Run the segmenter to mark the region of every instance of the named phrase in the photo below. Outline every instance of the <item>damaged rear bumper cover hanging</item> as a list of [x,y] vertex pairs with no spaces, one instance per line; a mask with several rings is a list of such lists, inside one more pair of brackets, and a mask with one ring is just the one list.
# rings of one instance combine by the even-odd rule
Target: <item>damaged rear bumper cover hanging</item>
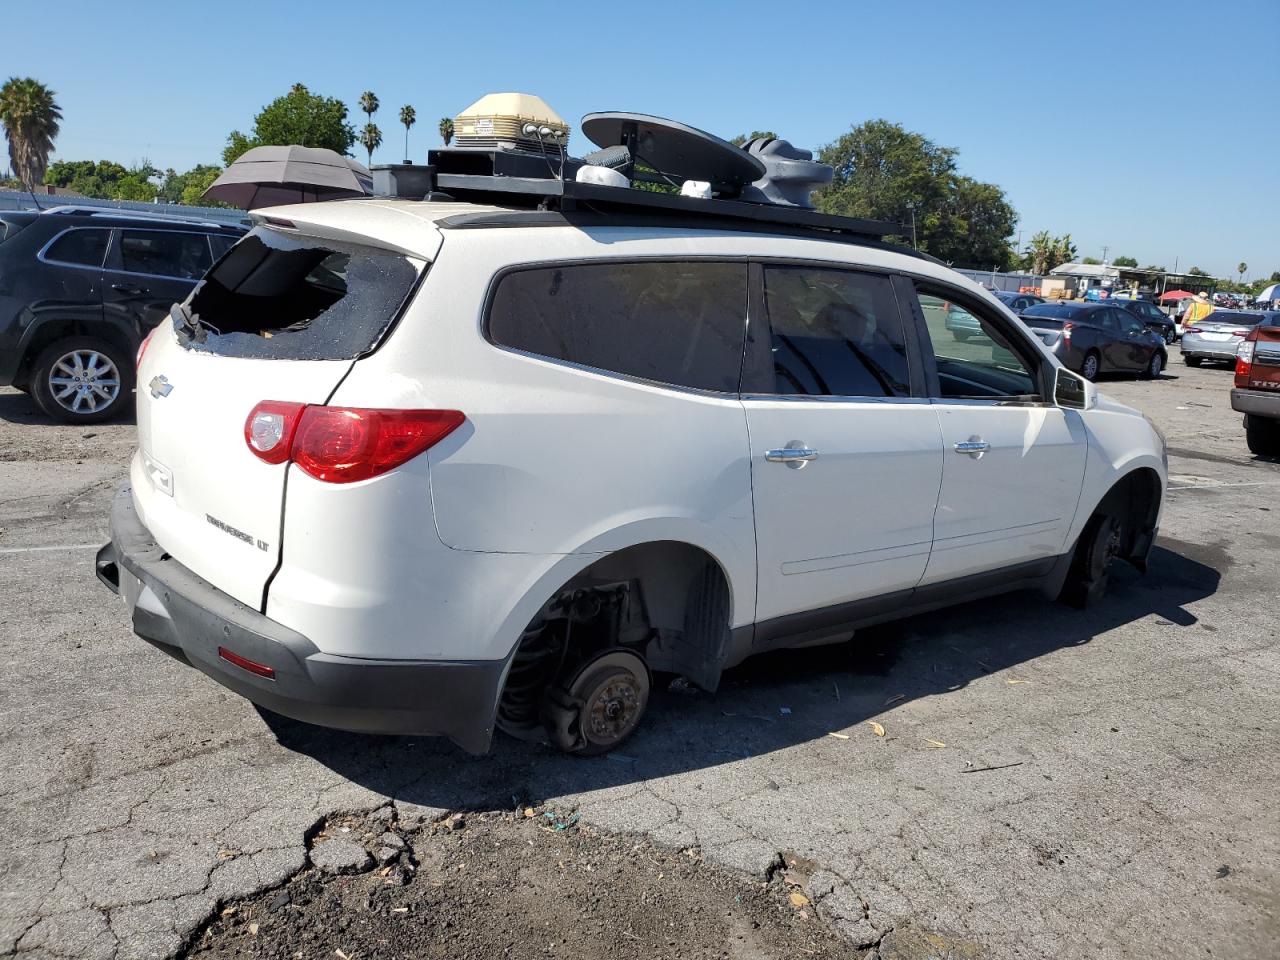
[[488,751],[506,661],[416,661],[351,658],[323,653],[306,637],[274,621],[209,584],[165,553],[138,517],[128,484],[118,490],[111,505],[111,541],[99,550],[94,565],[98,579],[124,600],[135,634],[269,711],[321,726],[362,733],[445,736],[471,753]]

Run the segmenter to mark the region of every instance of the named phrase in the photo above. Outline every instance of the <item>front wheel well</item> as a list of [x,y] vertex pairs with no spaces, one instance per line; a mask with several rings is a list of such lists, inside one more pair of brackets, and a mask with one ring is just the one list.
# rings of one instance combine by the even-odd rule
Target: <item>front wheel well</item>
[[1162,486],[1158,473],[1153,468],[1145,467],[1131,471],[1116,482],[1098,504],[1093,514],[1108,513],[1121,518],[1124,532],[1120,555],[1141,570],[1145,570],[1147,556],[1153,543],[1161,504]]

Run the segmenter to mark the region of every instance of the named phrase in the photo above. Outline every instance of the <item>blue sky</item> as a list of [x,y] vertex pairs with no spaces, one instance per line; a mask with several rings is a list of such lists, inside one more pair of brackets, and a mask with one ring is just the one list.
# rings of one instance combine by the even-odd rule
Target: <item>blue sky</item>
[[65,116],[54,159],[149,160],[162,169],[217,161],[229,130],[250,128],[255,112],[298,80],[355,108],[362,89],[378,93],[384,142],[374,162],[400,160],[404,134],[395,117],[401,104],[414,104],[419,120],[409,139],[415,158],[437,144],[436,120],[497,89],[539,93],[572,124],[592,110],[628,109],[676,118],[727,137],[754,129],[773,129],[799,145],[817,148],[866,118],[886,117],[958,151],[961,172],[1002,186],[1019,213],[1023,241],[1039,229],[1072,233],[1082,256],[1131,255],[1145,263],[1192,265],[1226,276],[1244,259],[1255,277],[1280,266],[1280,0],[1241,2],[984,3],[918,2],[556,3],[456,2],[227,0],[219,4],[121,0],[107,16],[100,1],[62,0],[55,16],[39,4],[6,4],[0,75],[32,75],[54,88]]

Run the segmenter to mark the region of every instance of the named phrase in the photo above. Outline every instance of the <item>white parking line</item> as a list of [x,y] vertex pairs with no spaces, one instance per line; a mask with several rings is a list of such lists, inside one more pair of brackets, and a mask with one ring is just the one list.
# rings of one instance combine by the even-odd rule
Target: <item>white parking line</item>
[[91,544],[76,544],[14,548],[0,548],[0,555],[6,555],[39,552],[50,552],[76,550],[98,549],[102,546],[101,542]]
[[1280,485],[1280,479],[1271,481],[1243,481],[1239,482],[1223,481],[1216,481],[1204,483],[1178,485],[1170,484],[1168,489],[1172,491],[1177,490],[1212,488],[1261,486],[1270,485]]

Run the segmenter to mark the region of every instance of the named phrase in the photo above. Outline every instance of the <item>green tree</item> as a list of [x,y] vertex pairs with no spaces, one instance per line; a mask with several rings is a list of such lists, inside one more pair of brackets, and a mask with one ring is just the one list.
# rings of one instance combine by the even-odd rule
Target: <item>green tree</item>
[[239,131],[232,131],[223,152],[223,164],[230,165],[250,148],[262,145],[297,145],[329,149],[345,155],[356,141],[356,132],[347,119],[347,107],[340,100],[311,93],[304,84],[295,84],[286,95],[271,102],[255,117],[252,136],[248,136]]
[[27,190],[32,190],[42,182],[48,165],[48,158],[60,129],[61,111],[54,98],[54,92],[33,78],[11,77],[0,89],[0,120],[7,139],[12,170]]
[[958,174],[955,159],[957,150],[939,145],[894,123],[881,119],[862,123],[820,150],[820,159],[834,168],[833,184],[814,194],[817,205],[823,212],[902,223],[904,235],[921,249],[949,262],[970,266],[1006,268],[1010,263],[1009,241],[1018,218],[999,188]]
[[1187,270],[1187,275],[1192,276],[1208,276],[1207,272],[1196,266],[1192,266]]
[[1081,259],[1080,263],[1084,265],[1099,265],[1102,263],[1099,259],[1091,257],[1085,257]]
[[378,109],[380,105],[378,98],[372,91],[365,91],[361,96],[359,102],[361,110],[366,113],[367,122],[372,122],[372,116]]
[[1032,237],[1025,253],[1027,267],[1032,273],[1043,276],[1061,264],[1071,262],[1077,252],[1069,234],[1054,238],[1048,231],[1040,231]]
[[204,191],[208,189],[221,173],[222,169],[216,166],[206,165],[199,165],[186,175],[186,181],[180,197],[179,202],[185,205],[222,206],[231,206],[224,203],[203,198]]
[[416,120],[416,112],[413,106],[409,105],[405,105],[400,109],[399,118],[401,123],[405,128],[405,151],[404,155],[407,163],[410,157],[409,146],[409,133],[411,126],[415,124]]
[[733,145],[741,147],[751,140],[758,139],[778,139],[778,135],[771,131],[754,131],[749,134],[741,134],[729,140]]
[[158,187],[148,179],[143,171],[131,171],[116,182],[112,190],[111,199],[151,202],[156,199],[158,192]]
[[180,173],[170,169],[166,171],[158,193],[159,198],[165,202],[192,205],[216,205],[215,203],[201,199],[201,195],[222,172],[222,167],[215,165],[198,164],[190,170]]
[[1124,256],[1117,256],[1112,261],[1112,265],[1119,267],[1123,267],[1136,268],[1139,264],[1135,258]]
[[368,157],[368,163],[371,164],[372,152],[381,145],[382,139],[382,135],[380,130],[376,124],[370,122],[365,124],[360,135],[360,142],[366,148]]
[[1248,269],[1247,263],[1242,261],[1237,266],[1237,272],[1239,276],[1239,283],[1243,284],[1243,277]]
[[[79,161],[56,161],[45,171],[44,184],[66,188],[87,197],[106,199],[117,198],[117,187],[120,181],[131,173],[121,164],[106,160],[94,161],[83,160]],[[151,175],[152,169],[148,167],[145,176]]]
[[445,117],[440,120],[438,126],[438,131],[445,147],[449,147],[454,135],[454,123],[451,118]]

